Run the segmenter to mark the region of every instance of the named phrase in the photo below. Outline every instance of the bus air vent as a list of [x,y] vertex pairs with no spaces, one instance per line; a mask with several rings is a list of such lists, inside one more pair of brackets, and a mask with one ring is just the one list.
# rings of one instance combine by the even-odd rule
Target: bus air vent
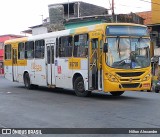
[[122,87],[125,88],[135,88],[139,87],[140,83],[134,83],[132,84],[122,84]]
[[145,72],[131,72],[125,73],[127,72],[123,73],[125,72],[118,72],[115,74],[117,74],[122,77],[129,77],[140,76]]

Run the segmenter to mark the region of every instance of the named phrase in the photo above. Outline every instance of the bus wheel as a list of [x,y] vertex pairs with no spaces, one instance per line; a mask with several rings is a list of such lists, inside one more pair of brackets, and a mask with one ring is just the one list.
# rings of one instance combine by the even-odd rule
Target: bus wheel
[[30,89],[34,88],[33,87],[32,83],[31,85],[30,82],[30,78],[28,73],[27,72],[24,76],[24,82],[25,88]]
[[125,92],[123,91],[117,91],[115,92],[109,92],[114,96],[119,96],[123,94]]
[[75,81],[74,82],[74,89],[77,96],[84,97],[91,95],[91,91],[85,91],[83,78],[81,77],[77,77]]

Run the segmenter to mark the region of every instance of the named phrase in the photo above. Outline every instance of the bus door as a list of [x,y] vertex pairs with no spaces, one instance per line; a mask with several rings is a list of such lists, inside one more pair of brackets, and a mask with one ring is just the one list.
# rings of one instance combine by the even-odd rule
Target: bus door
[[48,40],[47,42],[46,40],[46,45],[47,51],[46,49],[47,55],[47,64],[46,62],[47,66],[47,85],[50,86],[55,86],[55,64],[54,59],[55,51],[54,53],[55,49],[54,51],[56,40]]
[[12,48],[12,71],[13,81],[17,81],[18,75],[18,70],[17,57],[17,48]]
[[94,32],[90,33],[90,42],[89,59],[88,57],[89,61],[88,60],[89,64],[89,74],[88,72],[89,76],[88,77],[89,81],[88,85],[89,89],[100,90],[102,89],[102,67],[101,63],[102,57],[101,59],[102,53],[102,33],[99,31]]
[[33,83],[39,85],[43,86],[46,86],[47,77],[46,74],[46,61],[45,57],[46,59],[45,54],[45,40],[43,39],[39,40],[36,40],[35,43],[35,59],[33,61],[33,65],[32,65],[34,76],[34,82],[36,83]]
[[58,55],[57,53],[57,57],[55,61],[56,70],[55,68],[56,82],[56,87],[61,87],[70,89],[73,88],[72,81],[72,77],[73,67],[70,67],[71,64],[72,66],[73,61],[72,54],[72,50],[73,46],[72,45],[73,37],[71,36],[62,36],[61,38],[60,36],[58,40],[57,38],[57,46],[56,44],[57,48],[56,48]]

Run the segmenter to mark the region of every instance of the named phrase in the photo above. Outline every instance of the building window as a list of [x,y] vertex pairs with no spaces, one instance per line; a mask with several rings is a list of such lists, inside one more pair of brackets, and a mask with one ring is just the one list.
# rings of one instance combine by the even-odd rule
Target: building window
[[59,38],[59,57],[71,57],[72,55],[72,36],[67,36]]
[[88,55],[88,34],[82,34],[74,36],[74,52],[73,53],[74,57],[87,57]]
[[7,45],[5,45],[5,59],[8,60],[6,59],[11,59],[11,45],[9,44]]
[[34,42],[32,41],[27,41],[29,42],[25,42],[25,57],[26,59],[30,59],[34,58]]
[[[62,5],[64,6],[64,15],[68,15],[68,12],[70,15],[74,15],[74,3],[68,3],[70,4],[66,4]],[[69,11],[68,10],[69,8]]]
[[25,58],[25,54],[24,43],[23,44],[22,42],[18,44],[18,59],[24,59]]
[[45,41],[43,40],[38,40],[36,41],[35,42],[35,58],[44,58],[44,53]]

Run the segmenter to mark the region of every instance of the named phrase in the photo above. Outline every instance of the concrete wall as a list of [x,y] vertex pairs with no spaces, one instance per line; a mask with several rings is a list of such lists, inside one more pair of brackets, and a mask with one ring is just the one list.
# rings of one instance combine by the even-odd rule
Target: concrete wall
[[[68,14],[64,12],[64,10],[68,9],[68,4],[66,3],[51,5],[48,6],[49,10],[49,14],[50,22],[51,24],[60,23],[61,23],[65,20],[63,19],[68,19],[68,17],[71,18],[82,17],[86,16],[99,15],[107,15],[108,13],[107,9],[102,7],[87,3],[81,2],[73,2],[75,3],[70,3],[69,9],[74,11],[74,13],[69,14],[69,17]],[[66,9],[63,8],[66,7]],[[72,7],[74,8],[71,8]]]
[[47,27],[45,27],[41,26],[43,27],[32,28],[32,35],[34,35],[43,34],[48,32]]
[[52,24],[59,23],[63,22],[64,18],[64,9],[63,5],[52,5],[54,6],[49,6],[49,13],[50,23]]
[[107,9],[106,9],[102,7],[91,4],[86,3],[82,2],[79,4],[80,8],[79,11],[80,9],[80,15],[81,17],[85,16],[100,15],[107,15],[108,13]]

